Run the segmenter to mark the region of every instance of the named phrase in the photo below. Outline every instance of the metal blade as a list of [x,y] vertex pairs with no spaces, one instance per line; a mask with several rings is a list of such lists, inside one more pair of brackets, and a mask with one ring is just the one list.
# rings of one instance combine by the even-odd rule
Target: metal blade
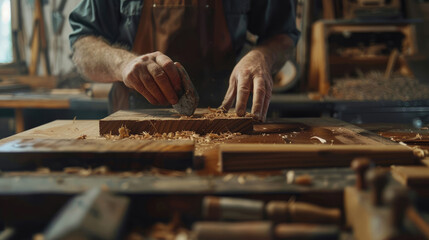
[[173,107],[179,114],[189,116],[193,115],[198,105],[199,101],[199,96],[189,76],[184,68],[180,63],[176,62],[175,63],[181,77],[182,83],[183,93],[180,97],[178,103],[173,105]]

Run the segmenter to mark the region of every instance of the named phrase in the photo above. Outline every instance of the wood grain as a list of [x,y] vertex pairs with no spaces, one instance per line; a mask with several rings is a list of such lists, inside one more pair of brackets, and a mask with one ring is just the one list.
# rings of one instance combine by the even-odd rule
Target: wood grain
[[141,140],[139,141],[128,139],[113,141],[102,139],[22,139],[20,140],[14,140],[0,145],[0,169],[4,171],[23,170],[32,170],[42,167],[47,167],[53,170],[61,170],[66,167],[74,166],[87,167],[95,167],[104,165],[113,170],[137,170],[153,166],[172,169],[185,169],[192,166],[193,159],[194,145],[193,141],[161,141]]
[[415,164],[418,160],[411,149],[405,146],[399,145],[321,145],[299,144],[222,144],[219,149],[219,156],[221,163],[222,171],[236,171],[277,170],[287,168],[331,167],[344,167],[349,166],[352,160],[357,157],[368,157],[377,165],[388,166],[394,164],[400,164],[404,165]]
[[109,133],[117,135],[120,127],[125,126],[129,129],[131,134],[141,134],[142,132],[155,133],[164,133],[180,131],[194,131],[199,134],[228,132],[235,132],[248,133],[253,130],[252,118],[248,117],[218,117],[211,119],[202,118],[203,113],[208,113],[208,109],[197,109],[192,118],[182,118],[172,109],[154,109],[152,110],[128,111],[119,111],[99,121],[100,135],[109,134]]
[[392,175],[397,181],[406,186],[411,187],[425,187],[429,186],[429,168],[425,166],[396,166],[392,167]]

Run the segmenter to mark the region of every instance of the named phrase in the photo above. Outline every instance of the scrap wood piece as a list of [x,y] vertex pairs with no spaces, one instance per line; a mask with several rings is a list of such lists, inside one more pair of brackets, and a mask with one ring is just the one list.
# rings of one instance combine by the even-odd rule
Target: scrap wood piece
[[24,139],[20,140],[14,140],[0,145],[0,169],[4,171],[25,170],[32,170],[42,167],[47,167],[53,170],[61,170],[65,167],[71,166],[76,167],[97,167],[105,165],[112,170],[137,170],[153,166],[162,168],[179,169],[185,169],[191,167],[193,162],[194,142],[184,140],[168,141],[136,140],[126,139],[114,141],[107,141],[104,139]]
[[179,115],[171,109],[155,109],[151,110],[129,111],[119,111],[99,121],[100,135],[109,134],[118,135],[118,129],[124,126],[130,130],[130,134],[140,134],[143,132],[147,132],[151,134],[156,133],[166,133],[180,131],[193,131],[199,134],[231,132],[249,133],[253,131],[253,121],[252,117],[239,117],[232,115],[211,116],[209,110],[203,109],[197,109],[194,115],[190,117],[184,117]]
[[299,144],[225,144],[221,144],[219,148],[219,157],[223,171],[273,170],[288,168],[331,167],[344,167],[349,166],[352,160],[357,157],[366,157],[371,159],[376,165],[387,166],[394,164],[408,165],[416,163],[419,159],[409,147],[398,145],[323,145]]
[[402,184],[409,187],[425,187],[429,185],[429,168],[425,166],[393,166],[392,169],[392,175],[394,179],[395,179]]

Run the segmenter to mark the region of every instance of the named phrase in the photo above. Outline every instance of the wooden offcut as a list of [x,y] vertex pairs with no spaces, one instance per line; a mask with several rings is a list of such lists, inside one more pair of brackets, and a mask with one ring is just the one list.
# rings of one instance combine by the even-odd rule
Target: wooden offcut
[[222,117],[206,118],[202,115],[210,111],[207,109],[197,109],[195,113],[192,117],[184,117],[179,115],[172,109],[155,109],[151,110],[129,111],[119,111],[99,121],[100,135],[109,134],[118,135],[118,129],[123,126],[129,129],[131,134],[141,134],[142,132],[155,133],[166,133],[180,131],[193,131],[200,134],[212,133],[233,132],[248,133],[253,131],[253,121],[251,117],[226,116]]
[[172,141],[163,141],[141,140],[137,141],[129,139],[110,141],[103,139],[20,139],[7,142],[0,146],[0,169],[4,171],[27,170],[33,170],[42,167],[46,167],[52,170],[62,170],[66,167],[76,166],[81,167],[91,167],[106,166],[112,170],[140,170],[152,166],[163,168],[176,169],[185,169],[192,166],[192,162],[194,150],[194,142],[182,140]]
[[224,144],[220,146],[219,155],[223,171],[237,171],[276,170],[288,168],[341,167],[350,166],[351,161],[357,157],[368,157],[374,164],[382,166],[389,166],[393,164],[399,164],[406,165],[415,164],[418,160],[411,149],[405,146],[399,145],[331,145],[293,144]]

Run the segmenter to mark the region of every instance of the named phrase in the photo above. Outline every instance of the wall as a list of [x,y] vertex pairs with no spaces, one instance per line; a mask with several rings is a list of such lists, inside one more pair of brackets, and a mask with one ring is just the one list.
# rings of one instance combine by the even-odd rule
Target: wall
[[[46,23],[47,35],[49,50],[49,57],[52,74],[55,75],[64,74],[68,72],[73,68],[73,64],[70,58],[71,52],[69,45],[68,36],[71,32],[71,28],[68,22],[68,17],[70,13],[81,0],[67,0],[63,14],[65,17],[65,21],[62,32],[60,36],[55,36],[53,32],[52,21],[52,11],[53,13],[55,3],[59,5],[61,1],[59,0],[48,0],[47,3],[43,6],[45,23]],[[28,0],[16,0],[21,2],[21,12],[22,16],[25,41],[26,54],[27,64],[29,64],[31,55],[30,52],[30,48],[28,44],[31,36],[33,25],[33,10],[32,1]],[[42,67],[40,68],[38,73],[43,73]]]

